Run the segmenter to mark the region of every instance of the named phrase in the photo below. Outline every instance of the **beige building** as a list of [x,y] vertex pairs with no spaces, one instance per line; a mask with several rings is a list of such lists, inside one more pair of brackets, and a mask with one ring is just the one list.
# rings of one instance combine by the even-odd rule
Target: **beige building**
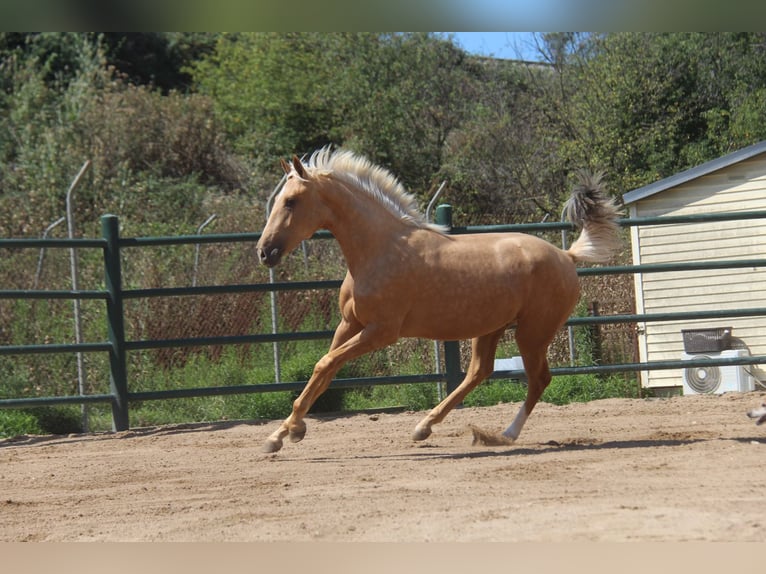
[[[622,197],[632,218],[766,211],[766,140],[626,194]],[[749,266],[744,268],[635,274],[636,311],[641,314],[762,308],[766,308],[766,267]],[[646,264],[759,259],[766,259],[766,218],[735,221],[643,226],[630,228],[634,264]],[[766,316],[638,323],[640,361],[688,360],[690,353],[685,353],[681,330],[731,326],[736,348],[747,349],[754,355],[766,355]],[[660,390],[683,387],[688,368],[641,372],[642,387]],[[748,369],[748,374],[763,372]],[[704,378],[709,374],[701,370],[700,375]]]

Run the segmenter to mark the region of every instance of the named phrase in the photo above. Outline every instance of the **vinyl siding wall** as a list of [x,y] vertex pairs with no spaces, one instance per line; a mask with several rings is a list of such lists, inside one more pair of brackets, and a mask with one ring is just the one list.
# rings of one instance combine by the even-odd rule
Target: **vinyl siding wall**
[[[766,268],[745,268],[741,269],[656,273],[635,276],[638,313],[650,313],[766,307]],[[715,260],[754,259],[766,257],[766,220],[742,221],[642,227],[632,229],[633,258],[635,264],[666,263]],[[638,201],[630,207],[631,217],[640,217],[766,210],[766,153]],[[732,326],[734,337],[740,338],[749,348],[752,354],[766,354],[766,328],[763,317],[699,321],[646,323],[639,325],[639,348],[641,361],[679,360],[683,352],[681,329]],[[642,384],[646,387],[668,387],[682,385],[682,369],[642,372]]]

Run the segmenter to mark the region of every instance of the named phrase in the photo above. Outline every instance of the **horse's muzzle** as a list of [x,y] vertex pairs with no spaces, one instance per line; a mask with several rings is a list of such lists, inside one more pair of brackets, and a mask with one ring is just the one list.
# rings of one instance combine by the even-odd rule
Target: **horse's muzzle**
[[278,264],[281,259],[282,253],[280,249],[275,247],[269,250],[265,249],[262,247],[257,247],[257,253],[260,263],[269,267],[273,267]]

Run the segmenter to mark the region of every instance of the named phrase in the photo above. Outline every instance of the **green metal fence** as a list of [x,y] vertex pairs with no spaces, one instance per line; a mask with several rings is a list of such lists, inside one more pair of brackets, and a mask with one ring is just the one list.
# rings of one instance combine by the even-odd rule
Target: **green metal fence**
[[[108,393],[67,396],[8,398],[0,400],[0,407],[27,407],[45,405],[107,403],[111,405],[114,430],[128,430],[130,402],[137,401],[281,391],[302,389],[306,381],[281,382],[253,385],[222,386],[137,392],[131,391],[126,356],[132,351],[172,347],[301,341],[330,338],[333,331],[315,331],[280,333],[258,333],[249,335],[152,340],[126,340],[124,324],[124,302],[129,299],[312,289],[338,289],[342,281],[337,280],[144,289],[122,289],[121,250],[152,246],[257,241],[260,235],[255,233],[123,238],[119,236],[119,221],[115,215],[102,216],[102,237],[98,239],[0,239],[0,249],[47,248],[102,249],[104,288],[96,290],[0,290],[0,299],[56,299],[103,300],[106,306],[107,341],[67,344],[40,344],[0,346],[0,356],[9,355],[59,353],[108,353],[110,384]],[[559,367],[551,369],[553,376],[576,374],[611,373],[704,366],[753,365],[766,363],[766,356],[610,364]],[[388,384],[445,382],[448,391],[457,386],[462,378],[459,347],[455,341],[444,343],[444,373],[333,380],[334,389]],[[757,308],[652,314],[628,314],[571,318],[566,325],[572,326],[643,322],[766,316],[766,308]],[[703,261],[675,264],[629,265],[578,269],[580,276],[608,274],[656,273],[670,271],[765,267],[766,259]],[[620,222],[624,226],[662,225],[766,218],[766,211],[744,213],[625,219]],[[573,227],[565,222],[536,224],[463,227],[452,227],[452,233],[570,231]],[[437,222],[451,225],[450,206],[438,206]],[[495,371],[491,378],[524,378],[523,371]],[[316,237],[330,238],[328,232],[319,232]]]

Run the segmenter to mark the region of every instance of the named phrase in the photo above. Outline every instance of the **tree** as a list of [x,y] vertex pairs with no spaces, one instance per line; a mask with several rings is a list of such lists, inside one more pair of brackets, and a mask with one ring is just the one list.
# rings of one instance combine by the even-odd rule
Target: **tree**
[[112,65],[131,82],[140,85],[150,85],[160,89],[164,94],[172,90],[188,91],[192,84],[192,79],[187,69],[190,64],[212,51],[218,34],[202,32],[178,32],[164,33],[154,32],[124,33],[108,32],[102,34],[107,60]]
[[389,34],[367,39],[367,57],[354,59],[345,80],[353,99],[346,104],[349,110],[343,125],[343,141],[350,147],[365,153],[375,161],[388,166],[409,186],[417,190],[428,190],[442,165],[445,145],[449,137],[467,118],[478,89],[477,81],[482,77],[481,69],[450,41],[428,34]]
[[572,164],[580,163],[606,169],[619,183],[619,187],[626,190],[654,181],[754,142],[766,135],[766,117],[763,113],[766,59],[762,34],[696,33],[615,33],[586,36],[581,44],[572,46],[561,72],[561,123],[571,125],[571,140],[564,153]]
[[253,33],[221,36],[213,54],[193,66],[193,74],[199,90],[214,99],[218,113],[240,152],[252,157],[257,170],[269,170],[279,156],[306,153],[328,144],[345,145],[392,169],[407,185],[415,189],[428,187],[434,174],[440,167],[442,150],[448,134],[463,120],[468,73],[465,54],[448,41],[429,34],[311,33]]
[[133,85],[106,63],[103,46],[84,35],[67,37],[78,41],[75,52],[67,58],[72,67],[58,67],[61,52],[54,49],[29,53],[16,48],[0,68],[0,76],[8,87],[0,95],[0,228],[4,235],[18,235],[42,229],[63,211],[64,192],[86,158],[93,162],[86,181],[78,193],[78,220],[95,220],[100,214],[113,209],[128,210],[134,221],[164,218],[169,214],[180,221],[193,216],[201,201],[199,190],[234,192],[245,186],[246,179],[239,161],[232,156],[216,121],[211,101],[200,94],[163,93],[151,87]]
[[552,70],[546,66],[529,67],[514,62],[485,62],[480,88],[464,123],[452,133],[445,146],[445,157],[440,176],[449,179],[450,199],[460,213],[471,223],[528,222],[559,218],[562,197],[566,192],[566,174],[557,158],[560,144],[560,129],[541,108],[545,101],[543,97],[555,77]]
[[325,88],[326,77],[322,34],[251,33],[247,34],[228,34],[220,37],[211,55],[194,64],[191,69],[198,90],[212,98],[219,118],[238,152],[252,159],[256,171],[274,172],[277,158],[292,153],[300,153],[314,146],[328,143],[332,115]]

